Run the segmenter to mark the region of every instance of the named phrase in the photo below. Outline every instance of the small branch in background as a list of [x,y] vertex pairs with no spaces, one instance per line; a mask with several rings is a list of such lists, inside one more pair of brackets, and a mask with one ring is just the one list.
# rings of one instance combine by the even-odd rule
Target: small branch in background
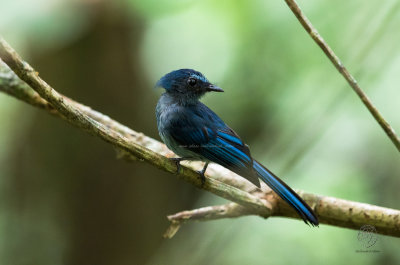
[[[134,131],[103,114],[70,99],[60,94],[39,78],[37,73],[13,51],[6,42],[0,38],[0,57],[13,69],[14,73],[0,61],[0,90],[14,97],[63,119],[69,123],[90,133],[102,139],[116,147],[120,156],[129,161],[145,161],[167,172],[176,173],[176,165],[167,158],[174,154],[158,141]],[[213,164],[208,171],[206,184],[202,186],[198,173],[193,170],[201,170],[201,163],[186,164],[177,176],[197,187],[211,192],[233,202],[226,205],[206,207],[196,210],[179,213],[168,217],[172,224],[166,233],[166,237],[172,237],[183,223],[194,220],[213,220],[223,218],[230,218],[249,215],[256,215],[265,218],[272,216],[279,216],[299,218],[296,212],[292,209],[273,192],[263,184],[262,190],[256,189],[247,181],[226,169]],[[365,224],[375,225],[378,233],[388,235],[400,237],[400,211],[381,207],[311,194],[297,191],[300,196],[313,208],[321,223],[347,228],[358,229]]]
[[323,51],[329,59],[346,80],[353,89],[370,112],[394,144],[398,151],[400,151],[400,137],[396,134],[394,130],[388,122],[384,119],[382,115],[374,105],[358,84],[355,78],[351,75],[347,69],[342,63],[338,57],[333,51],[302,11],[298,5],[295,0],[284,0],[307,32]]
[[172,238],[183,224],[189,221],[204,221],[215,220],[225,218],[234,218],[244,216],[257,214],[256,212],[248,211],[250,210],[235,203],[227,203],[229,204],[214,206],[210,206],[188,211],[183,211],[172,215],[166,216],[171,223],[169,227],[164,234],[164,238]]

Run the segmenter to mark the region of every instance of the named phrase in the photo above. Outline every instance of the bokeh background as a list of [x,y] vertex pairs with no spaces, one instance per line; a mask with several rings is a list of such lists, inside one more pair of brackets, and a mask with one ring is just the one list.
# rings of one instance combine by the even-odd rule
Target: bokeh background
[[[195,68],[225,89],[225,93],[208,95],[202,100],[213,109],[248,142],[255,156],[294,187],[310,192],[399,209],[400,165],[398,152],[347,84],[307,34],[283,1],[139,0],[112,1],[98,0],[0,0],[0,33],[39,71],[41,76],[62,93],[107,114],[136,130],[158,139],[154,109],[161,91],[153,89],[155,82],[164,74],[177,68]],[[362,248],[357,239],[357,231],[321,225],[318,229],[306,227],[301,221],[281,218],[260,219],[256,216],[185,225],[172,240],[160,238],[168,225],[165,215],[182,210],[223,203],[222,199],[197,189],[144,163],[128,163],[117,159],[114,150],[108,145],[72,127],[63,121],[0,93],[0,263],[13,265],[46,264],[149,264],[321,264],[400,264],[400,239],[380,235],[374,248],[378,253],[356,253]],[[327,1],[308,0],[298,2],[313,23],[342,60],[392,126],[400,132],[400,37],[398,30],[400,23],[400,3],[395,0],[381,1],[377,0]]]

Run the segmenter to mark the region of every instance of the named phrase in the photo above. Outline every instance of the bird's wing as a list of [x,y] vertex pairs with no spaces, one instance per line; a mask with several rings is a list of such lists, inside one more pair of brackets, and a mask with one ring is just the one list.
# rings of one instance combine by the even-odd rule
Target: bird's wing
[[182,146],[202,156],[211,161],[221,165],[240,175],[259,187],[259,182],[258,177],[254,174],[253,165],[253,161],[248,147],[233,130],[218,120],[218,123],[211,123],[199,117],[191,116],[190,120],[182,117],[171,127],[171,136]]

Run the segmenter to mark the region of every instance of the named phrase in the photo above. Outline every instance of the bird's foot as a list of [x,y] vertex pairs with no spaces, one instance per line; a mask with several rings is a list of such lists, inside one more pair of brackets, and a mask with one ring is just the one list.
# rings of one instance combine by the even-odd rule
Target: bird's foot
[[206,181],[205,173],[209,163],[207,162],[201,171],[196,171],[199,173],[201,182],[201,186],[203,187]]
[[204,173],[206,173],[202,170],[196,172],[199,173],[200,178],[201,182],[201,186],[203,187],[206,181],[206,178]]
[[179,163],[184,159],[180,158],[170,158],[170,160],[174,162],[176,164],[177,170],[175,174],[179,174],[181,168],[181,164]]

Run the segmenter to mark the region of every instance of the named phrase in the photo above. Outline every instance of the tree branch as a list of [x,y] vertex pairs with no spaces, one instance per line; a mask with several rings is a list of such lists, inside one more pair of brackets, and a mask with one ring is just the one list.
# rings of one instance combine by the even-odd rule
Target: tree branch
[[[4,92],[67,121],[71,124],[88,132],[111,144],[119,150],[119,155],[129,161],[145,161],[167,172],[176,173],[176,164],[167,158],[174,155],[162,143],[135,131],[88,107],[59,94],[39,77],[37,72],[19,57],[16,53],[4,40],[0,38],[0,58],[9,65],[18,77],[0,61],[0,91]],[[256,215],[266,218],[270,216],[282,216],[299,218],[293,210],[265,185],[262,186],[262,190],[256,189],[247,181],[226,169],[216,165],[211,165],[208,171],[206,183],[202,186],[197,170],[201,168],[201,163],[191,163],[184,166],[177,176],[197,187],[211,192],[219,196],[234,202],[227,205],[208,207],[175,215],[169,217],[173,225],[167,235],[171,236],[175,233],[184,220],[210,220],[229,217],[236,217],[248,215]],[[377,229],[378,233],[400,237],[400,211],[327,197],[323,197],[298,191],[299,195],[313,208],[322,223],[356,229],[365,224],[374,225]]]
[[[321,223],[329,224],[346,228],[357,229],[366,224],[372,225],[377,229],[378,233],[393,236],[400,237],[400,211],[382,207],[325,196],[320,196],[295,190],[316,212]],[[194,210],[181,212],[168,216],[171,225],[163,236],[170,238],[177,232],[181,225],[189,221],[205,221],[226,218],[231,218],[250,215],[260,215],[256,212],[245,208],[235,203],[230,203],[225,205],[213,206],[201,208]],[[273,216],[283,216],[293,218],[299,218],[294,211],[290,211],[290,207],[284,202],[273,192],[258,194],[273,203]]]
[[249,215],[257,215],[257,213],[235,203],[229,203],[224,205],[212,206],[205,207],[189,211],[183,211],[172,215],[166,216],[171,223],[166,231],[163,236],[166,238],[172,238],[176,233],[179,229],[181,225],[189,221],[204,221],[215,220],[225,218],[232,218],[244,216]]
[[394,144],[398,151],[400,151],[400,139],[391,126],[383,117],[379,110],[375,107],[371,101],[358,84],[356,80],[350,73],[330,47],[325,41],[308,19],[297,4],[295,0],[284,0],[297,18],[301,24],[311,37],[323,51],[329,59],[348,83],[353,89],[370,112]]
[[[132,139],[125,136],[118,131],[111,128],[84,113],[80,108],[69,99],[61,95],[40,78],[38,74],[29,64],[22,60],[18,54],[6,43],[4,39],[0,38],[0,57],[15,73],[20,79],[24,81],[59,112],[62,117],[70,123],[86,131],[91,134],[100,138],[141,161],[145,161],[165,171],[172,173],[177,173],[177,168],[175,162],[143,146]],[[236,202],[241,205],[256,209],[261,210],[265,216],[269,216],[271,211],[267,203],[256,197],[248,193],[214,179],[209,178],[204,185],[202,185],[199,174],[191,169],[182,166],[180,171],[177,175],[181,178],[200,188],[204,189],[226,199]]]

